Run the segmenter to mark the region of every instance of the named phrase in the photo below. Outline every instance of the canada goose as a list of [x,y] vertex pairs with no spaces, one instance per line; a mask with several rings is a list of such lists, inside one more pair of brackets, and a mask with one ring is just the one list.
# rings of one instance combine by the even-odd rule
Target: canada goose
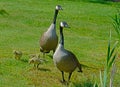
[[17,50],[13,50],[13,52],[15,59],[19,59],[18,60],[22,57],[22,52]]
[[62,7],[59,5],[57,5],[55,9],[55,11],[54,18],[52,23],[46,32],[44,32],[40,39],[40,52],[44,53],[43,54],[43,57],[45,53],[49,53],[51,49],[52,50],[53,50],[54,53],[58,43],[58,37],[56,33],[56,20],[59,10],[62,10]]
[[68,25],[66,22],[61,22],[60,25],[60,41],[56,50],[53,56],[53,60],[55,65],[62,73],[63,82],[65,82],[64,76],[64,72],[65,72],[69,73],[68,82],[70,80],[72,73],[77,67],[79,68],[79,72],[82,72],[81,64],[80,64],[75,55],[71,52],[65,49],[64,48],[64,43],[63,28],[66,27],[67,29]]

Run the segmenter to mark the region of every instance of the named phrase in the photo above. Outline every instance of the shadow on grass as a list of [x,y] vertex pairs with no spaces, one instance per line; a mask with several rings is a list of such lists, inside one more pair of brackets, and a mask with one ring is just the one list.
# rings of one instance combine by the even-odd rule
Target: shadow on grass
[[20,59],[20,61],[27,63],[28,63],[28,60],[26,59]]
[[46,68],[40,68],[32,67],[34,68],[30,68],[29,71],[37,71],[35,70],[39,71],[43,71],[46,72],[47,71],[51,72],[51,70]]
[[[112,0],[82,0],[81,1],[86,2],[96,3],[105,4],[110,4],[110,2],[116,2]],[[81,0],[69,0],[70,1],[78,1],[78,2]]]
[[94,69],[98,70],[101,69],[97,67],[92,65],[90,66],[83,64],[81,64],[83,68]]
[[1,73],[0,71],[0,75],[3,75],[2,71]]
[[62,80],[59,80],[63,86],[64,85],[66,87],[98,87],[93,84],[95,83],[89,80],[83,81],[85,82],[79,82],[81,83],[77,82],[66,82],[68,81],[63,82]]
[[52,60],[53,58],[53,56],[51,55],[46,55],[49,56]]
[[90,81],[85,81],[87,82],[79,83],[71,83],[70,82],[69,87],[94,87],[94,83],[93,83]]
[[0,11],[0,15],[6,16],[10,14],[6,11],[7,10],[2,9]]
[[52,71],[50,69],[42,68],[38,68],[38,70],[43,71]]
[[108,5],[112,3],[109,3],[113,1],[111,1],[99,0],[91,0],[88,2],[94,3],[107,4]]

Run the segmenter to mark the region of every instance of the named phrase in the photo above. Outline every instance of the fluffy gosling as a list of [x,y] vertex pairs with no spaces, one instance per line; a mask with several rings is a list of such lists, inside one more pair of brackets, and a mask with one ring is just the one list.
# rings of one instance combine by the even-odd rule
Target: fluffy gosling
[[34,57],[29,59],[29,64],[34,64],[34,67],[38,69],[39,65],[43,63],[45,60],[35,56]]
[[13,50],[13,52],[15,59],[19,59],[18,60],[22,57],[22,52],[21,51]]

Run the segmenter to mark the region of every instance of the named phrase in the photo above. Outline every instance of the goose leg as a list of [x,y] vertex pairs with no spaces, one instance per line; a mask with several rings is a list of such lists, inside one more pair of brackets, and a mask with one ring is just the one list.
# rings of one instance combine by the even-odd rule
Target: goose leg
[[82,72],[82,68],[80,62],[78,65],[79,71],[77,72]]
[[53,50],[53,52],[52,59],[55,52],[55,50]]
[[62,71],[61,71],[62,73],[62,77],[63,81],[61,82],[65,82],[64,76],[64,72]]
[[73,72],[69,73],[68,82],[69,82],[72,74],[72,73]]
[[34,69],[36,69],[36,64],[34,64]]
[[40,52],[43,53],[43,58],[45,58],[45,53],[42,48],[40,48]]
[[55,52],[55,48],[53,51],[53,55]]
[[43,58],[45,58],[45,53],[43,51]]
[[37,70],[38,69],[40,62],[37,66]]

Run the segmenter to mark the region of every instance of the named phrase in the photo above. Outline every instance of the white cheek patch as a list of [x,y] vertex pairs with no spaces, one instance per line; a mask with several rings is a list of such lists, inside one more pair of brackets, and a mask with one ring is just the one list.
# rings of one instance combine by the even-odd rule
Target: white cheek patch
[[56,7],[57,11],[59,8],[57,5]]
[[65,27],[64,26],[63,22],[60,23],[61,27]]
[[62,10],[61,6],[59,5],[57,5],[56,8],[56,10]]

